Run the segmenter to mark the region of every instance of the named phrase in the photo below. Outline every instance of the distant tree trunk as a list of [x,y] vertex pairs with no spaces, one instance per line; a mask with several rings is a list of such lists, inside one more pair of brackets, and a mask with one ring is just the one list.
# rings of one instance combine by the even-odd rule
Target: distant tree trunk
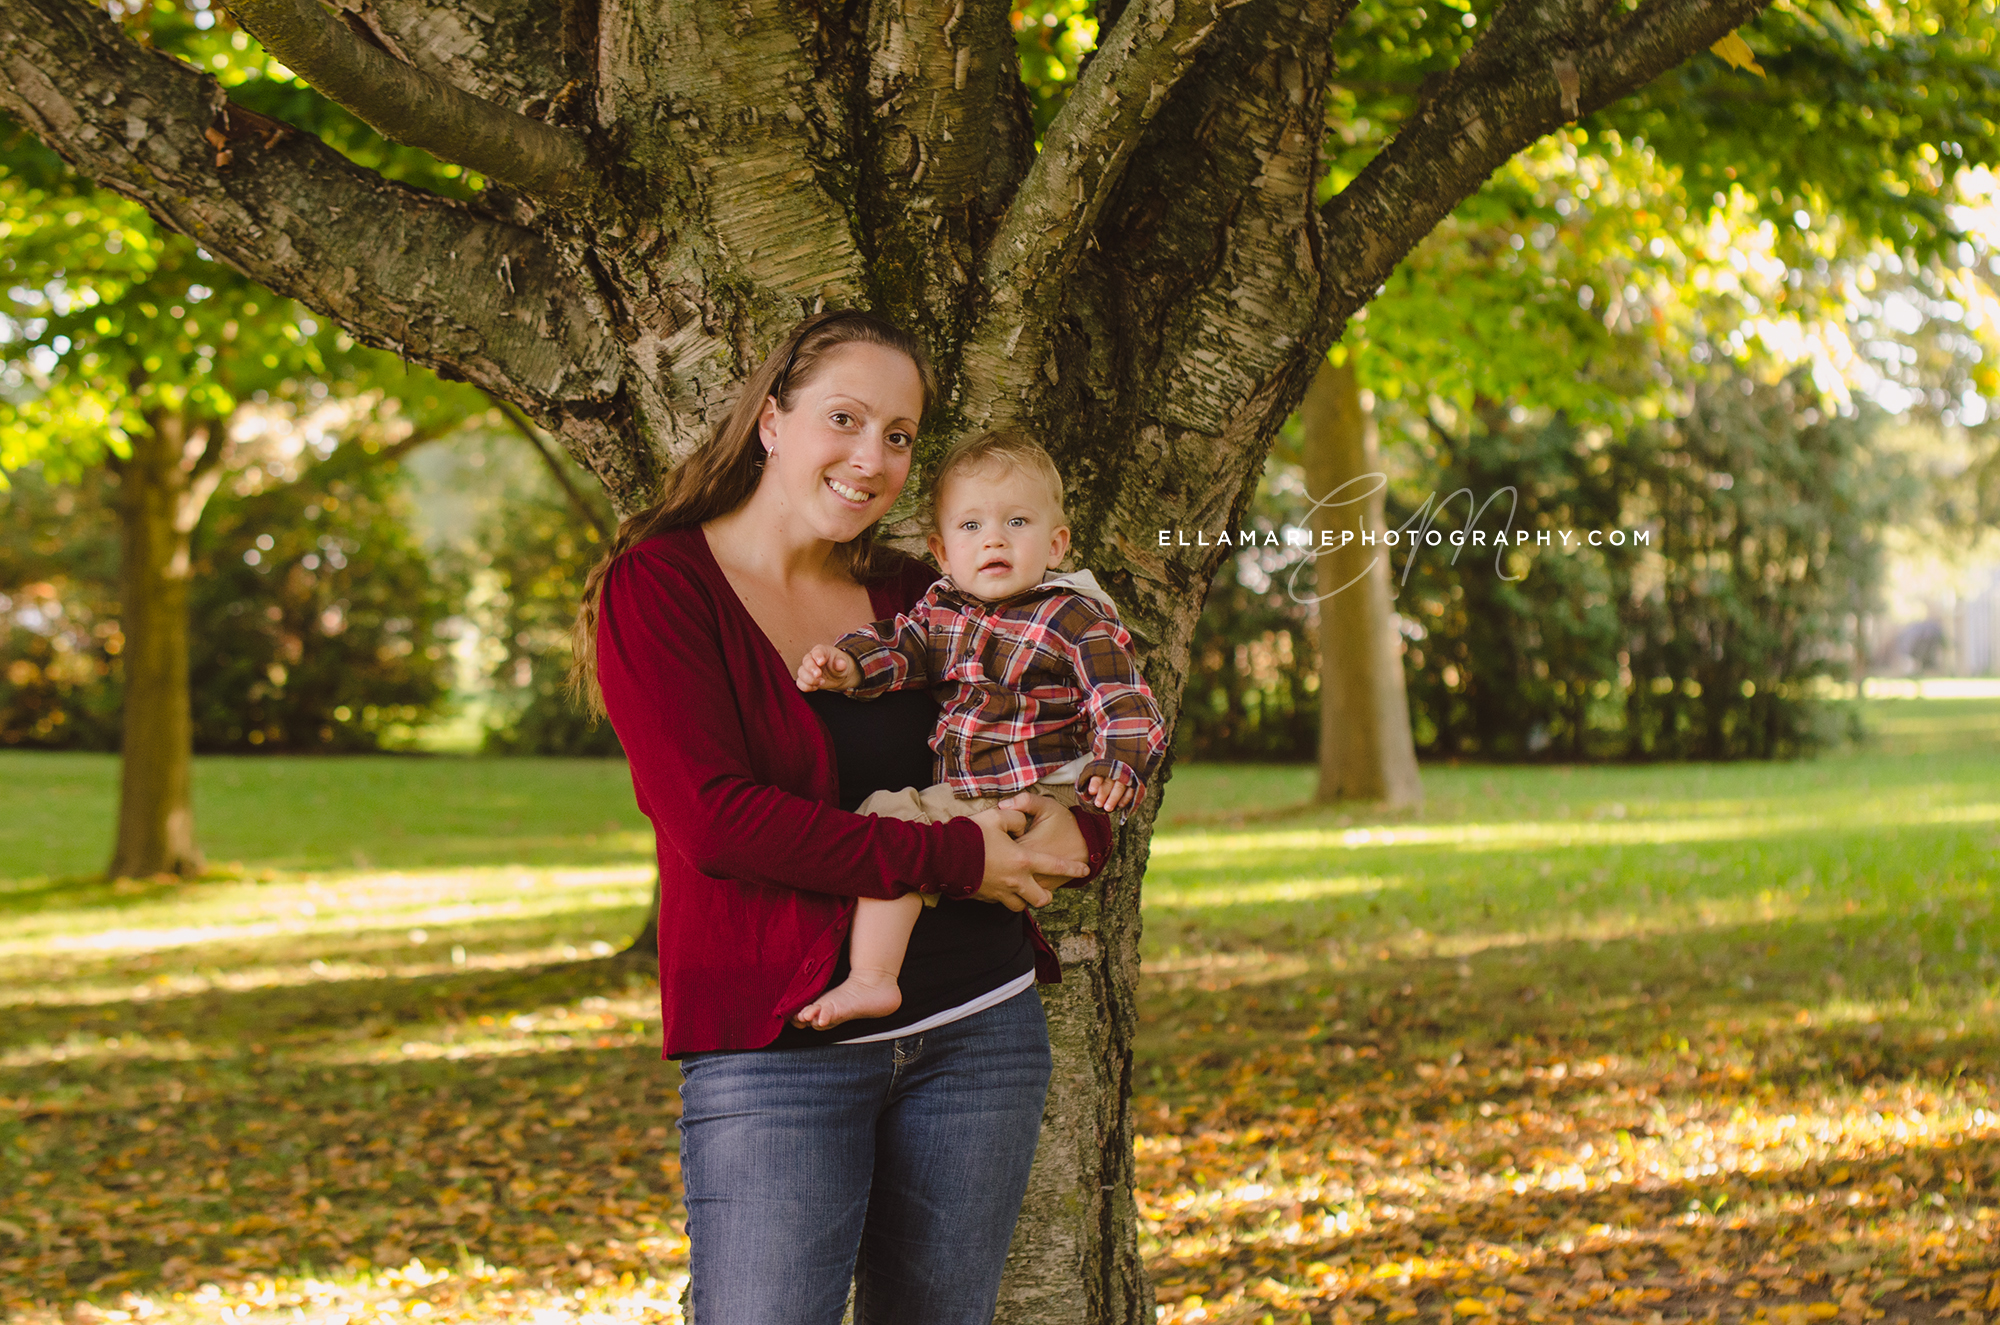
[[640,928],[624,951],[626,956],[652,958],[658,955],[659,878],[656,871],[652,887],[651,899]]
[[[1338,366],[1323,363],[1308,390],[1301,411],[1308,489],[1316,500],[1334,499],[1317,510],[1316,527],[1353,538],[1319,557],[1321,685],[1321,733],[1317,798],[1322,801],[1359,800],[1414,807],[1422,803],[1422,789],[1415,757],[1401,657],[1401,634],[1394,628],[1389,595],[1389,558],[1378,541],[1384,527],[1383,485],[1365,477],[1380,473],[1374,433],[1364,411],[1351,357]],[[1363,546],[1363,531],[1377,535],[1377,546]]]
[[132,434],[132,455],[115,466],[121,479],[117,504],[121,533],[121,622],[124,683],[120,803],[114,853],[107,872],[111,877],[197,874],[204,863],[195,842],[191,794],[192,725],[189,690],[189,584],[192,532],[220,475],[218,465],[227,427],[221,420],[195,420],[180,412],[158,409],[147,416],[148,426]]

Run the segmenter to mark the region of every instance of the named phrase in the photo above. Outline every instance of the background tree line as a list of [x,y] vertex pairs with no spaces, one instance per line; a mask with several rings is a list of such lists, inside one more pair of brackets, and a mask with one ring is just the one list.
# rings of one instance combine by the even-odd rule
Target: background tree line
[[[1736,181],[1702,209],[1690,171],[1618,132],[1557,137],[1511,163],[1421,246],[1352,326],[1330,369],[1388,476],[1383,525],[1403,530],[1649,528],[1649,547],[1385,554],[1411,750],[1439,758],[1781,758],[1848,732],[1832,683],[1847,680],[1880,588],[1883,529],[1924,509],[1944,511],[1948,536],[1990,526],[2000,508],[2000,422],[1973,412],[1995,390],[1993,252],[1974,198],[1943,210],[1949,236],[1898,246],[1856,219],[1865,195],[1776,227]],[[562,694],[569,610],[613,516],[605,498],[519,414],[364,349],[160,236],[130,206],[73,188],[32,142],[14,139],[14,273],[62,272],[63,289],[16,308],[13,409],[18,467],[0,522],[7,667],[0,674],[0,745],[117,750],[126,684],[118,526],[130,465],[115,453],[119,426],[149,427],[144,402],[178,379],[210,393],[223,427],[239,427],[188,539],[191,746],[208,751],[349,751],[396,745],[452,707],[454,638],[474,632],[483,749],[503,753],[616,754],[615,737],[573,711]],[[1196,626],[1177,748],[1198,758],[1311,760],[1319,753],[1328,667],[1316,578],[1292,553],[1261,549],[1225,561]],[[402,466],[421,445],[455,433],[515,452],[450,546],[422,547]],[[1271,530],[1312,524],[1313,439],[1302,415],[1282,433],[1245,516]],[[1962,433],[1978,461],[1964,471],[1926,474],[1889,440],[1885,390],[1922,426]],[[36,345],[98,346],[93,377],[33,383]],[[1058,67],[1078,29],[1058,23],[1023,28],[1024,69]],[[83,434],[32,452],[20,439],[23,421]],[[221,354],[189,329],[229,331]]]
[[[1595,434],[1562,416],[1516,422],[1505,407],[1446,422],[1406,419],[1416,429],[1391,449],[1388,524],[1406,535],[1390,560],[1415,746],[1424,756],[1517,759],[1785,757],[1848,734],[1832,686],[1852,674],[1856,618],[1874,604],[1885,530],[1931,489],[1883,439],[1886,416],[1871,406],[1844,417],[1797,371],[1771,383],[1737,372],[1701,384],[1688,414]],[[615,737],[573,709],[563,692],[569,615],[601,536],[535,462],[490,421],[449,446],[498,472],[482,479],[456,458],[439,481],[459,486],[474,509],[452,542],[427,548],[401,461],[382,462],[354,444],[307,456],[285,483],[256,478],[218,492],[194,542],[190,616],[194,745],[200,751],[339,752],[393,747],[453,705],[454,643],[467,631],[484,646],[469,662],[480,693],[484,749],[493,753],[616,754]],[[9,662],[0,682],[0,745],[116,751],[121,684],[114,474],[90,484],[57,485],[28,470],[0,503],[0,595],[5,595]],[[1313,760],[1317,755],[1321,663],[1315,581],[1296,548],[1240,552],[1213,587],[1196,637],[1179,747],[1193,758]],[[1249,523],[1275,532],[1310,524],[1295,429],[1265,474]],[[1449,544],[1408,551],[1408,533],[1484,530],[1490,544],[1504,523],[1531,540],[1504,555]],[[1534,532],[1644,527],[1649,545],[1540,547]]]
[[[190,607],[192,743],[200,752],[333,753],[409,748],[415,732],[474,700],[489,753],[617,754],[609,728],[586,720],[562,694],[567,628],[583,573],[598,554],[599,534],[534,462],[506,464],[517,442],[477,417],[452,448],[503,474],[462,494],[471,509],[444,540],[423,537],[434,521],[416,506],[442,482],[465,477],[455,455],[438,479],[411,481],[400,460],[383,461],[352,442],[306,458],[289,482],[246,482],[214,496],[193,541]],[[29,469],[0,498],[0,609],[7,629],[6,668],[0,675],[0,747],[117,751],[124,691],[114,474],[87,484],[58,484]],[[472,693],[459,693],[461,639],[485,645],[468,657]]]
[[[1560,135],[1511,163],[1422,245],[1351,328],[1327,373],[1387,472],[1386,529],[1529,529],[1648,527],[1649,547],[1385,555],[1411,750],[1439,758],[1772,758],[1805,752],[1847,730],[1830,682],[1847,680],[1880,585],[1883,529],[1922,510],[1943,511],[1947,537],[1990,526],[2000,506],[2000,423],[1976,412],[1995,391],[1993,252],[1973,195],[1944,208],[1949,234],[1898,246],[1859,220],[1865,192],[1776,226],[1736,180],[1701,207],[1693,171],[1616,132]],[[357,751],[400,742],[451,707],[457,634],[475,632],[483,748],[500,753],[616,753],[612,733],[576,715],[562,695],[569,607],[613,517],[605,498],[519,414],[359,347],[152,231],[129,205],[79,193],[20,138],[12,194],[15,274],[62,272],[63,288],[16,310],[15,437],[24,419],[82,434],[17,470],[0,529],[9,663],[0,675],[0,744],[116,750],[126,683],[117,525],[129,467],[116,456],[116,429],[177,374],[215,396],[241,381],[223,416],[239,428],[188,543],[192,747],[205,750]],[[1320,752],[1328,653],[1313,570],[1267,548],[1225,560],[1195,630],[1178,749],[1197,758],[1312,759]],[[454,431],[515,454],[484,480],[460,473],[478,508],[450,546],[420,547],[403,463]],[[1309,409],[1283,431],[1245,515],[1260,528],[1311,524],[1311,497],[1340,481],[1315,473]],[[1886,395],[1922,427],[1962,434],[1977,462],[1962,471],[1925,473],[1892,439]],[[96,345],[95,376],[32,386],[36,345]],[[1077,39],[1074,25],[1023,27],[1024,69],[1057,65]],[[231,329],[220,355],[187,328]],[[1770,76],[1719,71],[1754,88]]]

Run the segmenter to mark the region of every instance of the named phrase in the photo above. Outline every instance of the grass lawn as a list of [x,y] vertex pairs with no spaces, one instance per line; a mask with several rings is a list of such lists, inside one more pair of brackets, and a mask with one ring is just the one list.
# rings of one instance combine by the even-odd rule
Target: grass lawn
[[[1137,1104],[1143,1246],[1168,1321],[1596,1322],[1991,1320],[1999,1309],[2000,933],[2000,702],[1876,701],[1871,748],[1793,765],[1426,769],[1427,809],[1400,816],[1309,807],[1309,769],[1185,766],[1169,784],[1148,877]],[[102,884],[81,876],[106,856],[116,767],[100,757],[0,754],[0,1003],[0,1293],[16,1319],[371,1320],[380,1317],[674,1320],[685,1261],[672,1130],[675,1072],[658,1062],[654,983],[613,955],[645,902],[647,841],[617,763],[435,759],[201,760],[197,816],[218,877],[190,884]]]
[[[608,760],[387,757],[289,757],[213,756],[198,758],[194,810],[204,852],[220,870],[281,873],[508,865],[597,865],[638,861],[651,851],[651,831],[635,806],[625,765]],[[110,857],[117,798],[116,759],[102,754],[0,753],[0,794],[9,810],[0,823],[0,885],[100,871]]]

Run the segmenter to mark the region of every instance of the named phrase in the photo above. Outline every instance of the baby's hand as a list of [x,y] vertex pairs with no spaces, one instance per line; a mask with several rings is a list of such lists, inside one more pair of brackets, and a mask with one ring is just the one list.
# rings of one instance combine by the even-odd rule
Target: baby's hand
[[796,683],[801,690],[808,692],[819,690],[847,691],[855,688],[859,679],[859,669],[852,657],[836,647],[816,644],[805,656],[796,674]]
[[1120,811],[1136,803],[1139,798],[1138,788],[1129,780],[1129,772],[1121,766],[1116,766],[1112,779],[1093,777],[1088,784],[1087,792],[1092,804],[1097,808],[1108,813]]

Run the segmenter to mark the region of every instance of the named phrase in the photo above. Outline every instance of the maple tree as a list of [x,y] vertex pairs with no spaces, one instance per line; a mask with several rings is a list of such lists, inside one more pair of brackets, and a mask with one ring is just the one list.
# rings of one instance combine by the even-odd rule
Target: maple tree
[[[138,204],[75,174],[40,141],[14,130],[0,152],[0,267],[8,286],[0,341],[0,474],[33,462],[52,478],[75,483],[104,468],[115,478],[120,541],[119,661],[123,675],[121,796],[108,872],[114,876],[199,873],[203,866],[192,809],[189,602],[195,532],[219,483],[257,468],[259,480],[277,480],[286,463],[234,438],[245,404],[308,414],[335,393],[363,406],[347,428],[352,443],[388,460],[440,435],[486,404],[483,397],[402,365],[210,255],[194,240],[163,227]],[[228,33],[197,28],[186,13],[171,9],[145,13],[142,31],[240,82],[256,80],[268,60]],[[425,169],[424,157],[375,150],[380,165],[403,174]],[[312,97],[303,106],[336,135],[339,109]]]

